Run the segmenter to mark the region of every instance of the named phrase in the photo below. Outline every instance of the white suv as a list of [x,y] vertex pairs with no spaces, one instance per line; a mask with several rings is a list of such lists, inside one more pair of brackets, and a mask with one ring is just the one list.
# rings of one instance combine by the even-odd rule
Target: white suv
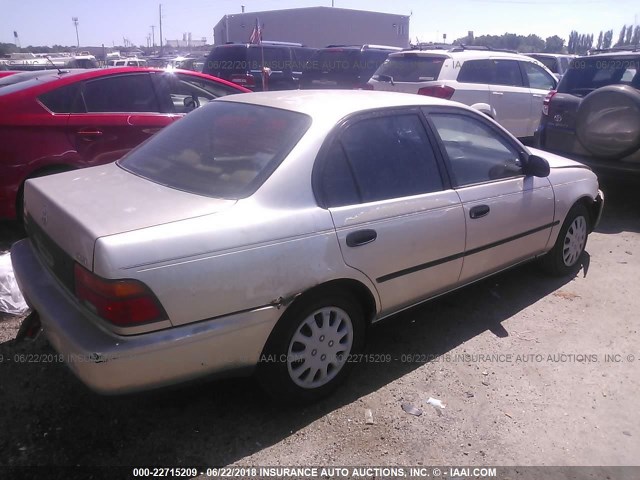
[[368,82],[376,90],[394,91],[432,96],[457,101],[474,107],[497,121],[515,136],[525,140],[532,139],[539,123],[544,99],[549,91],[556,88],[557,81],[549,70],[540,62],[532,58],[515,53],[485,49],[480,50],[467,47],[456,47],[449,50],[409,50],[390,54]]

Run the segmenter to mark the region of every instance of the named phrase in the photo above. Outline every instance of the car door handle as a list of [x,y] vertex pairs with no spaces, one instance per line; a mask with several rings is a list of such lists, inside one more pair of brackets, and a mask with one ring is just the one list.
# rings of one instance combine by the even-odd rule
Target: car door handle
[[471,219],[477,219],[486,216],[490,211],[490,207],[487,205],[477,205],[479,206],[475,206],[470,209],[469,215]]
[[493,91],[494,92],[490,92],[494,95],[502,96],[505,93],[501,92]]
[[543,98],[544,96],[540,94],[532,94],[534,98]]
[[377,231],[370,229],[365,229],[349,233],[346,238],[346,242],[348,247],[354,247],[364,245],[373,242],[377,237]]
[[103,135],[103,133],[101,130],[97,129],[89,128],[85,128],[87,129],[81,129],[77,131],[77,134],[82,137],[83,137],[84,140],[91,141]]

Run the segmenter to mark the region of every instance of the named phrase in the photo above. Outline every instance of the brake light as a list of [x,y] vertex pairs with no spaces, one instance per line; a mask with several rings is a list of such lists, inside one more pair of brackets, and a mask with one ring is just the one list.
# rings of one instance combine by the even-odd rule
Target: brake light
[[450,86],[442,85],[438,85],[434,86],[423,87],[419,89],[417,93],[420,95],[430,96],[442,99],[450,100],[456,90]]
[[245,74],[232,74],[230,80],[230,81],[237,84],[248,88],[255,87],[255,79],[253,75]]
[[155,296],[142,282],[133,279],[117,280],[105,279],[94,274],[76,263],[74,267],[75,285],[75,292],[78,299],[85,305],[101,317],[115,325],[124,327],[166,319],[167,315]]
[[542,114],[546,116],[549,114],[549,105],[551,100],[555,95],[558,92],[555,90],[551,90],[546,96],[543,102],[542,110]]

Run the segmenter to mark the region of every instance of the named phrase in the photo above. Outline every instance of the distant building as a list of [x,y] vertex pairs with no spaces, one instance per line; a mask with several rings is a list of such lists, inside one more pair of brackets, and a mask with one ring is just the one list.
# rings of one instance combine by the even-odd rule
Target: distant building
[[395,46],[405,48],[409,46],[409,16],[329,7],[311,7],[224,15],[214,28],[214,44],[218,45],[230,42],[247,43],[258,19],[262,28],[263,40],[294,42],[317,48],[333,44],[355,45],[372,44]]
[[166,45],[173,48],[197,48],[206,45],[206,37],[202,37],[200,40],[193,39],[191,33],[184,33],[182,40],[167,40]]

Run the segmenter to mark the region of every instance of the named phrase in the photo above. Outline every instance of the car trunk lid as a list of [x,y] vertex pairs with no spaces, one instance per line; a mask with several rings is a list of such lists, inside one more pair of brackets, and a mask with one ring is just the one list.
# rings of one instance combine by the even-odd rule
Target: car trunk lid
[[97,238],[215,213],[236,204],[235,200],[218,199],[188,193],[157,184],[128,172],[113,164],[85,169],[29,180],[25,185],[25,226],[41,257],[68,288],[72,279],[73,263],[78,262],[89,270],[93,269],[94,246]]

